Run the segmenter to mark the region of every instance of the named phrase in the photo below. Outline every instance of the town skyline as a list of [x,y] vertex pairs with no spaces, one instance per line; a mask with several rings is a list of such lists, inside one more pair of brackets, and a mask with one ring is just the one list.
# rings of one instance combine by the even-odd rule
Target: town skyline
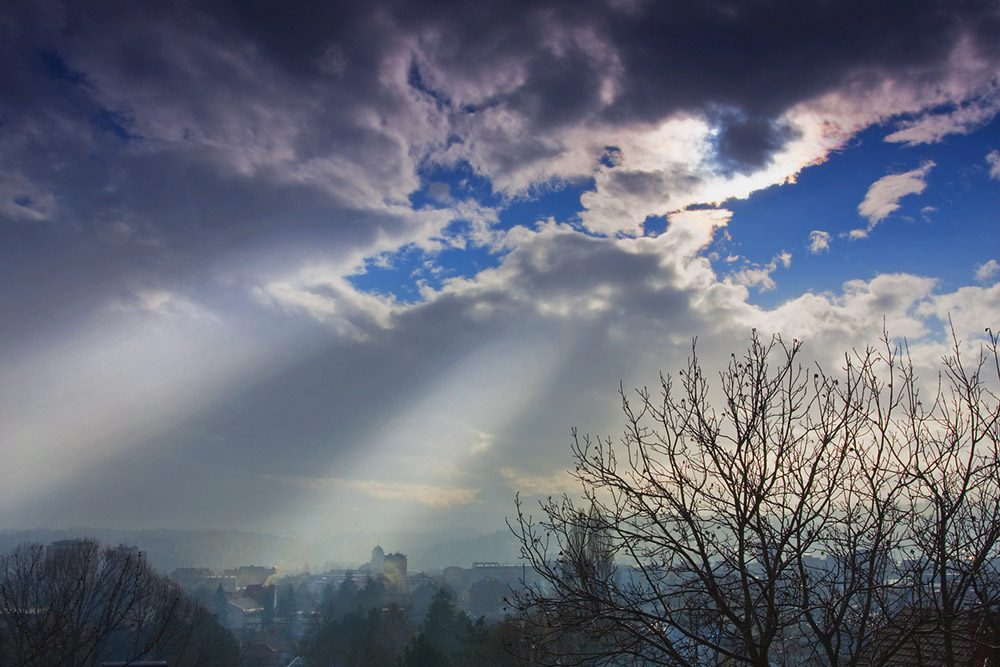
[[804,341],[803,356],[835,376],[847,351],[877,343],[884,327],[931,383],[953,334],[973,353],[987,327],[1000,328],[1000,12],[995,3],[919,1],[902,10],[887,2],[746,3],[544,2],[516,9],[500,2],[339,4],[220,2],[107,2],[11,2],[1,8],[0,202],[0,528],[233,529],[338,540],[357,550],[377,536],[407,532],[486,534],[503,529],[518,493],[526,503],[579,488],[569,474],[571,430],[616,438],[622,430],[618,387],[657,386],[659,375],[683,368],[695,337],[706,368],[716,370],[745,348],[752,330]]

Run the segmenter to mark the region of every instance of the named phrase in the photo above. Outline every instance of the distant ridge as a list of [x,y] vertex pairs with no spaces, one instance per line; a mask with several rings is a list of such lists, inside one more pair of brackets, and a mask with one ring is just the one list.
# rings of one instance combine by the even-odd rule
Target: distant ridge
[[[315,539],[231,529],[120,529],[71,527],[62,529],[16,529],[0,530],[0,552],[5,552],[22,542],[48,543],[65,538],[92,537],[112,546],[123,543],[137,546],[146,553],[150,564],[166,574],[179,567],[207,567],[217,571],[245,564],[277,566],[280,572],[296,572],[308,567],[316,572],[334,568],[352,568],[367,560],[375,541],[363,536],[356,536],[349,540],[319,537]],[[468,567],[476,561],[516,562],[519,556],[516,542],[506,529],[485,534],[471,534],[459,531],[405,534],[386,536],[383,542],[392,550],[407,553],[412,571],[441,569],[453,565]]]
[[248,531],[219,529],[188,530],[178,529],[111,529],[76,527],[63,529],[0,530],[0,551],[7,551],[22,542],[37,542],[45,544],[64,538],[93,537],[107,544],[124,543],[137,546],[146,553],[150,564],[167,574],[177,567],[207,567],[218,570],[249,563],[279,565],[289,569],[300,569],[303,564],[308,562],[316,546],[302,539]]

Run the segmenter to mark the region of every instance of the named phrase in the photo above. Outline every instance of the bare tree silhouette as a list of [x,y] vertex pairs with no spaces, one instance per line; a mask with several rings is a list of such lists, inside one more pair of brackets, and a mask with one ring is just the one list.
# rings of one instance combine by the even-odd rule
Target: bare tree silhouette
[[800,366],[801,343],[752,336],[746,355],[732,357],[713,389],[694,350],[678,380],[662,375],[659,392],[619,390],[626,427],[620,440],[573,435],[574,475],[583,487],[580,499],[565,496],[541,502],[537,521],[518,499],[516,519],[511,524],[524,556],[543,577],[540,585],[527,582],[512,601],[523,617],[538,664],[783,665],[888,665],[922,637],[940,637],[941,665],[959,665],[955,638],[966,630],[970,613],[991,620],[1000,598],[997,555],[1000,533],[1000,409],[995,391],[1000,374],[996,337],[991,331],[973,367],[966,367],[957,339],[944,363],[935,394],[923,398],[907,350],[884,335],[879,346],[845,355],[843,371],[834,375]]
[[179,590],[177,586],[148,566],[138,549],[123,547],[104,547],[94,539],[66,540],[46,547],[38,544],[23,544],[0,556],[0,665],[7,667],[99,664],[100,660],[131,661],[155,657],[170,657],[173,665],[231,664],[238,656],[234,639],[215,619]]

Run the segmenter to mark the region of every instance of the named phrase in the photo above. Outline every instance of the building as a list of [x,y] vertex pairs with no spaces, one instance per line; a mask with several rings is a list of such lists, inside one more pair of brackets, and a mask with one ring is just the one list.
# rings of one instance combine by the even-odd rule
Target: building
[[384,555],[383,575],[386,581],[387,587],[397,591],[406,591],[407,587],[407,555],[398,552]]
[[261,624],[263,608],[260,602],[251,598],[242,597],[227,603],[227,627],[231,630],[236,632],[241,631],[246,628],[259,629]]
[[235,569],[225,571],[224,576],[231,576],[235,578],[235,588],[242,589],[253,584],[263,585],[269,577],[273,576],[278,571],[273,567],[267,567],[251,565],[241,566]]
[[80,555],[84,553],[88,547],[92,542],[82,539],[65,539],[52,542],[46,548],[46,558],[49,559]]
[[369,565],[368,572],[370,576],[374,577],[384,572],[384,566],[385,554],[383,549],[377,545],[372,551],[371,559]]
[[276,605],[276,588],[273,584],[266,586],[256,584],[252,584],[243,589],[242,596],[245,598],[250,598],[257,601],[263,606],[269,605],[273,609]]

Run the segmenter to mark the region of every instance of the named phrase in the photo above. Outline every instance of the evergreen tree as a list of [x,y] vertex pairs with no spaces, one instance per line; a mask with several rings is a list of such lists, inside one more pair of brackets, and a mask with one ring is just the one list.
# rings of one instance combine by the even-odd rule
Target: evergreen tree
[[274,613],[274,601],[273,592],[265,588],[262,593],[261,605],[262,603],[261,621],[263,626],[269,626],[273,623]]
[[345,611],[355,608],[359,604],[358,599],[358,588],[353,576],[353,571],[347,571],[345,578],[338,588],[335,597],[337,607],[342,610]]
[[219,623],[225,626],[228,624],[228,598],[221,584],[219,584],[214,594],[212,606],[212,609]]
[[450,664],[446,655],[437,647],[430,642],[424,633],[420,633],[414,639],[404,652],[403,667],[449,667]]
[[450,594],[442,587],[435,595],[429,608],[423,624],[422,631],[429,643],[440,650],[446,655],[450,656],[456,653],[465,642],[470,632],[471,624],[466,614],[454,604]]
[[280,587],[275,612],[277,617],[287,619],[293,618],[296,612],[296,597],[294,589],[291,584],[287,583]]
[[316,601],[305,582],[301,582],[295,592],[295,600],[296,610],[308,613],[314,611],[316,607]]
[[368,577],[363,588],[356,594],[355,605],[363,609],[368,609],[380,607],[385,590],[384,582],[380,579]]

